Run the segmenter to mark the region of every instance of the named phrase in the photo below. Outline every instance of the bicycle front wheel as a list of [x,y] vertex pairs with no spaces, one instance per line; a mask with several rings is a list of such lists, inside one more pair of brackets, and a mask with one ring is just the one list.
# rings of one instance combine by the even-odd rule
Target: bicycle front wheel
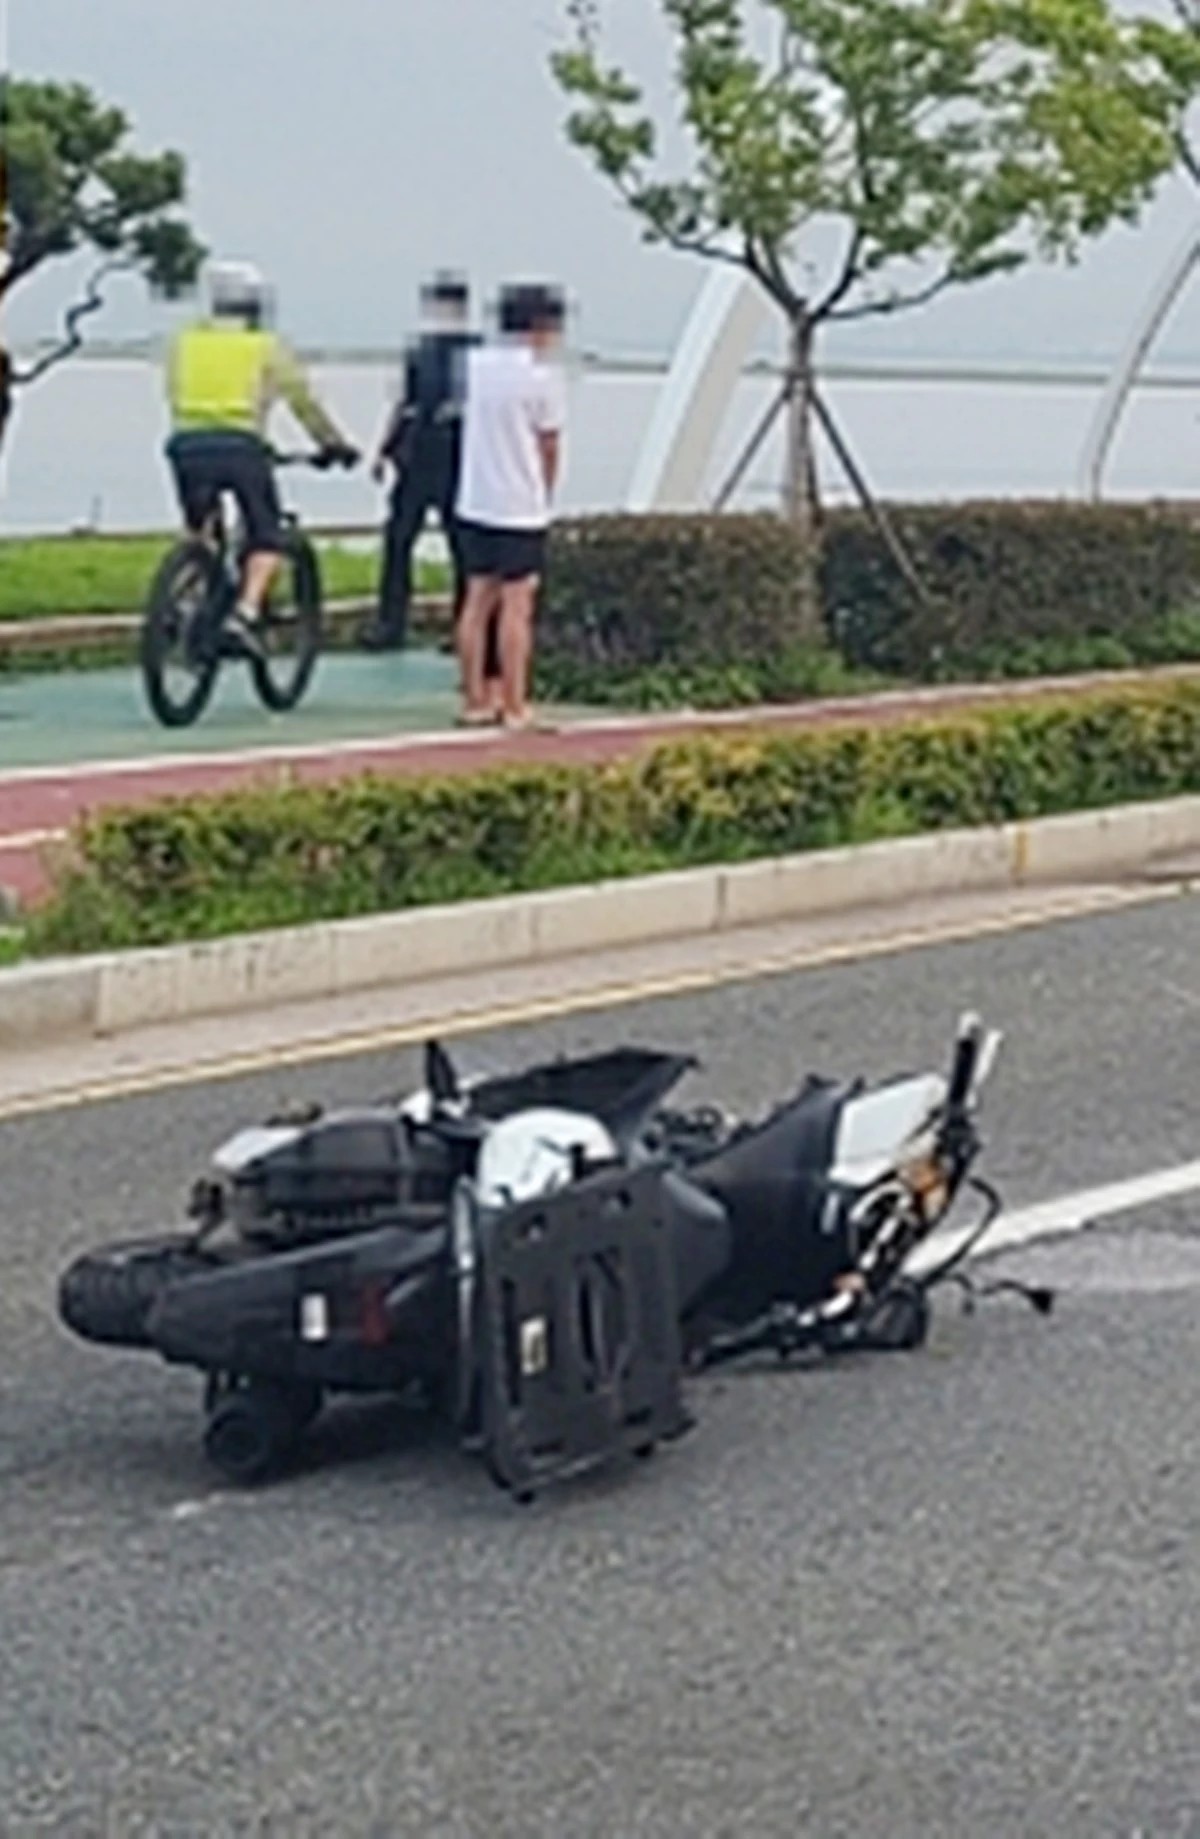
[[321,652],[323,633],[322,595],[318,562],[313,546],[303,536],[292,535],[284,561],[258,627],[263,654],[250,660],[256,691],[266,708],[283,713],[296,707],[307,690]]
[[142,624],[140,653],[142,673],[148,700],[158,722],[169,728],[187,727],[197,719],[209,700],[219,667],[219,651],[214,639],[214,614],[223,586],[220,560],[207,544],[195,539],[178,545],[165,557],[152,584]]

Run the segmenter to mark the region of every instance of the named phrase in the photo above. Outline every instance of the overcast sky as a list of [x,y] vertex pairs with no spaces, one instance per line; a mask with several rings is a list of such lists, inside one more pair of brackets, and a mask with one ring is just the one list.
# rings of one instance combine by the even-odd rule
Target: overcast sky
[[[177,146],[190,160],[192,215],[204,240],[225,254],[252,256],[267,268],[280,291],[283,320],[306,343],[392,345],[406,335],[420,276],[442,263],[466,267],[485,292],[507,273],[558,275],[579,305],[576,339],[591,350],[662,350],[676,334],[699,280],[694,263],[640,245],[634,226],[562,133],[564,106],[546,65],[563,32],[564,0],[8,0],[10,64],[16,74],[82,79],[128,109],[144,147]],[[959,293],[912,317],[870,324],[855,334],[855,350],[1090,355],[1119,345],[1136,305],[1200,209],[1200,193],[1178,180],[1167,187],[1138,230],[1113,232],[1077,269],[1033,272]],[[656,86],[666,68],[658,0],[606,0],[616,48]],[[51,330],[62,289],[61,276],[31,283],[14,300],[10,329],[20,339]],[[125,282],[103,324],[109,334],[139,333],[156,325],[141,290]],[[1200,350],[1199,280],[1175,311],[1164,350]]]

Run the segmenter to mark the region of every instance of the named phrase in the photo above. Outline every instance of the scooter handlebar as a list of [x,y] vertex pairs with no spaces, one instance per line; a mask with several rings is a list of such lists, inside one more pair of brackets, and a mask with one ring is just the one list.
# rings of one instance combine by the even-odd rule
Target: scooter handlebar
[[951,1070],[947,1098],[947,1109],[952,1116],[964,1111],[970,1099],[984,1039],[983,1024],[977,1015],[969,1014],[960,1023]]

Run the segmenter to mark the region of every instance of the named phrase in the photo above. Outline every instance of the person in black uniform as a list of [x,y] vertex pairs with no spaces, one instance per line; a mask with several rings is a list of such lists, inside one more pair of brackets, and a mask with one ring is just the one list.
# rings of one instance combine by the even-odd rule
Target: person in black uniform
[[412,554],[430,511],[436,510],[449,545],[453,565],[455,618],[462,603],[464,580],[455,504],[460,466],[467,351],[480,341],[469,330],[470,294],[465,280],[444,273],[422,288],[423,332],[418,342],[407,354],[403,392],[386,425],[372,472],[378,483],[383,483],[391,470],[392,483],[378,611],[359,636],[365,649],[401,649],[406,642],[412,582]]

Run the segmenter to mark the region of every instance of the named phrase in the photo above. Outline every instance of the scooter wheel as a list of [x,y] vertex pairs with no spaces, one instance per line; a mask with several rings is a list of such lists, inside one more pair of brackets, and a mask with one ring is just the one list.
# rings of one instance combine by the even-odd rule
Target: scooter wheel
[[152,1344],[146,1327],[155,1303],[170,1285],[212,1268],[204,1256],[193,1251],[184,1236],[170,1236],[109,1246],[78,1258],[59,1280],[58,1309],[64,1324],[80,1337],[101,1344],[144,1349]]
[[926,1342],[930,1325],[930,1306],[926,1292],[912,1282],[904,1281],[895,1285],[880,1302],[868,1323],[864,1339],[867,1346],[878,1351],[915,1351]]
[[304,1432],[314,1423],[323,1408],[324,1396],[321,1388],[314,1384],[298,1384],[288,1389],[287,1402],[294,1430],[298,1434]]
[[252,1486],[264,1480],[278,1467],[295,1440],[299,1426],[284,1394],[258,1388],[250,1388],[223,1399],[210,1416],[203,1439],[206,1455],[215,1468],[229,1480],[240,1486]]

